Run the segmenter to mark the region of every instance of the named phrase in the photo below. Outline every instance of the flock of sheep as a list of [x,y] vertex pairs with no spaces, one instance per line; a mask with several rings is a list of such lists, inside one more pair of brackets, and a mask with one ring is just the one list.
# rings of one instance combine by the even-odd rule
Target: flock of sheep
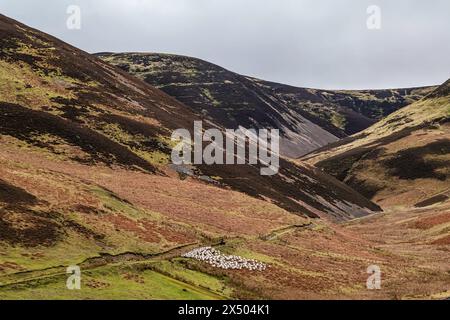
[[247,269],[251,271],[264,271],[268,266],[264,263],[260,262],[253,259],[247,259],[239,256],[233,255],[224,255],[219,251],[211,247],[202,247],[193,250],[182,255],[182,257],[188,258],[192,258],[201,261],[206,262],[215,267],[220,268],[227,270],[232,269]]

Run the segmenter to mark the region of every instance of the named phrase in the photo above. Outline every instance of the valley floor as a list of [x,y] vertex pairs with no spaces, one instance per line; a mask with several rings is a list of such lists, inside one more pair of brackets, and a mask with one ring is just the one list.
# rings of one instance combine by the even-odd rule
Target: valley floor
[[[55,157],[4,138],[0,150],[1,225],[0,229],[0,299],[283,299],[385,299],[444,298],[450,296],[450,204],[446,203],[422,209],[392,209],[380,214],[339,224],[295,216],[265,201],[189,179],[181,180],[176,177],[151,175],[117,168],[84,165]],[[227,254],[232,254],[265,262],[269,267],[264,271],[216,269],[204,263],[180,257],[184,253],[201,246],[212,246]],[[80,266],[82,274],[81,290],[68,290],[66,268],[74,264]],[[371,264],[381,267],[381,290],[366,289],[367,269]]]
[[[82,271],[82,290],[67,290],[65,267],[60,266],[38,270],[4,274],[0,278],[0,299],[227,299],[231,298],[274,299],[441,299],[450,297],[450,250],[448,233],[450,212],[446,206],[427,211],[421,210],[386,213],[365,219],[351,222],[344,226],[335,226],[314,224],[288,228],[257,238],[231,238],[219,243],[209,243],[222,251],[264,261],[270,265],[266,272],[234,271],[218,270],[199,262],[179,257],[183,253],[201,244],[189,245],[148,256],[130,253],[90,258],[80,264]],[[380,290],[366,290],[366,268],[373,264],[380,265],[382,284]],[[446,231],[447,236],[438,236]]]

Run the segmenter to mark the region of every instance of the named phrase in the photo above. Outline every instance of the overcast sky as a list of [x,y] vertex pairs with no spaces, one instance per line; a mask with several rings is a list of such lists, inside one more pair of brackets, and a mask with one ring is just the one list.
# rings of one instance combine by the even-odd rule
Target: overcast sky
[[[201,58],[242,74],[254,76],[264,79],[298,86],[335,89],[350,89],[406,87],[439,84],[450,78],[450,0],[200,0],[0,0],[0,12],[31,26],[51,34],[71,44],[89,52],[110,51],[119,52],[130,51],[175,53]],[[66,12],[68,5],[78,5],[81,10],[81,30],[70,30],[65,26],[68,16]],[[370,15],[366,12],[369,5],[377,5],[381,10],[381,29],[369,30],[366,23]]]

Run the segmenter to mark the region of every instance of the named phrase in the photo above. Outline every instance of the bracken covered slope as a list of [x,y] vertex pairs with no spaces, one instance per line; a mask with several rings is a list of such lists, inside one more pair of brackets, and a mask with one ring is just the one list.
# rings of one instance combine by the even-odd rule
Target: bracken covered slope
[[99,53],[98,56],[109,63],[113,64],[155,86],[192,108],[228,128],[243,126],[247,128],[279,128],[283,136],[281,150],[284,155],[291,157],[298,157],[343,137],[365,129],[383,117],[400,108],[423,97],[431,88],[361,91],[333,91],[299,88],[260,80],[240,75],[208,62],[190,57],[166,54],[148,53]]
[[450,81],[447,81],[425,98],[406,107],[392,114],[366,130],[360,133],[317,151],[305,157],[308,162],[315,164],[377,202],[386,206],[395,205],[420,206],[431,205],[445,201],[449,198],[450,186]]

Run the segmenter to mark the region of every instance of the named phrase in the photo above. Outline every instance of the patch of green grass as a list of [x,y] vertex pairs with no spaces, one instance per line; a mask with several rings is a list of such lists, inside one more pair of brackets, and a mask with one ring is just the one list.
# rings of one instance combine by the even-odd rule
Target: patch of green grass
[[[64,241],[60,241],[50,248],[46,247],[27,247],[13,246],[2,244],[2,253],[0,259],[0,264],[5,263],[14,263],[21,267],[21,270],[37,270],[62,265],[69,265],[79,263],[89,257],[97,256],[101,249],[95,242],[82,237],[71,231],[67,231]],[[8,273],[20,271],[18,270],[9,270]]]
[[201,90],[203,95],[216,107],[220,106],[220,101],[216,100],[210,91],[206,88],[202,88]]
[[137,150],[133,150],[135,153],[148,162],[152,164],[157,166],[160,165],[166,165],[170,163],[170,155],[167,154],[163,152],[159,151],[148,152],[139,150],[135,149]]
[[183,70],[182,68],[182,73],[187,76],[190,77],[194,77],[198,74],[198,70],[194,68],[184,68]]
[[178,279],[182,281],[187,283],[192,284],[198,287],[204,288],[217,294],[221,296],[228,297],[232,296],[233,291],[225,282],[226,279],[220,279],[214,276],[205,274],[205,273],[187,268],[187,259],[181,258],[176,258],[169,261],[162,261],[152,264],[152,267],[160,273],[169,275],[173,278]]
[[[161,151],[157,150],[151,151],[144,147],[146,143],[148,143],[149,138],[143,135],[138,134],[134,135],[122,129],[121,126],[115,123],[106,123],[102,125],[102,131],[109,137],[113,140],[121,144],[126,146],[137,155],[153,165],[167,165],[170,160],[170,155]],[[158,136],[157,141],[163,145],[167,145],[167,138],[163,138],[162,136]]]
[[11,103],[27,104],[31,107],[49,106],[54,104],[51,100],[51,98],[58,97],[70,98],[74,96],[71,92],[58,88],[51,83],[40,77],[38,73],[34,71],[27,65],[22,65],[0,61],[0,100]]
[[130,204],[124,201],[116,196],[111,192],[100,187],[96,186],[91,188],[91,192],[97,196],[102,203],[105,209],[115,212],[125,213],[128,217],[132,217],[136,218],[140,217],[140,212]]
[[345,129],[346,124],[346,120],[345,117],[337,113],[333,113],[331,119],[332,124],[337,127],[341,129]]
[[81,290],[69,290],[66,286],[67,276],[63,275],[41,279],[12,286],[0,288],[0,299],[36,299],[40,300],[65,299],[93,299],[97,300],[110,299],[140,299],[144,300],[155,299],[169,299],[206,300],[219,299],[219,296],[207,290],[175,279],[152,270],[137,270],[133,268],[117,266],[109,267],[110,266],[84,272],[81,270]]

